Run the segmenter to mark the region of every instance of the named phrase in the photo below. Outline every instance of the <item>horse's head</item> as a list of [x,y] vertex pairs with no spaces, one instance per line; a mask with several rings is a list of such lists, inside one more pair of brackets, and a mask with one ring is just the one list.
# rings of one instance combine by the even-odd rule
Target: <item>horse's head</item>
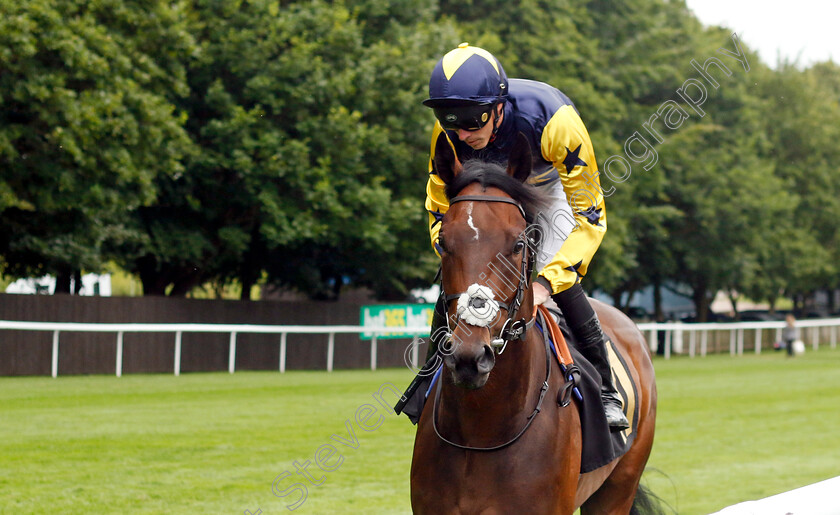
[[442,261],[442,286],[445,293],[450,337],[441,346],[445,363],[457,385],[469,388],[480,388],[485,384],[495,364],[495,352],[524,329],[524,321],[531,319],[532,301],[530,290],[530,274],[534,266],[535,244],[538,238],[531,223],[535,212],[545,202],[533,187],[523,184],[531,172],[532,160],[529,143],[521,135],[511,153],[506,170],[499,165],[473,160],[460,164],[445,137],[442,133],[436,143],[434,166],[437,174],[446,184],[446,193],[450,200],[450,207],[442,221],[439,241]]

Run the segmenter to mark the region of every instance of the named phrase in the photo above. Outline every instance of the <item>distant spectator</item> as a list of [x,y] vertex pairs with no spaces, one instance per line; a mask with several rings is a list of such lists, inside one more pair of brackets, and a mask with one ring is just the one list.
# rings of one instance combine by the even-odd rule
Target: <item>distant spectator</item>
[[796,319],[792,313],[786,314],[786,326],[783,330],[782,335],[782,339],[785,345],[789,357],[794,357],[794,342],[799,339],[799,330],[795,326]]

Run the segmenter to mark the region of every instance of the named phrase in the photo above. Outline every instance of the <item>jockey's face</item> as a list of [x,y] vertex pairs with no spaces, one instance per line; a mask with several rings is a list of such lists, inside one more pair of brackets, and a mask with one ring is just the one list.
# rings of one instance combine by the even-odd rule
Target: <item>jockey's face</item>
[[471,131],[463,129],[457,129],[458,138],[475,150],[479,150],[484,148],[488,145],[493,134],[493,129],[496,124],[495,120],[498,116],[500,124],[503,118],[503,105],[499,104],[486,124],[479,129]]

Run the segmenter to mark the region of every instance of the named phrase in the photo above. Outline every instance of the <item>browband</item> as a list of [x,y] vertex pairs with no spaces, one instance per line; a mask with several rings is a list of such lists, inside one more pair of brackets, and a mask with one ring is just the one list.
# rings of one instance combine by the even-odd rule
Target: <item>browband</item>
[[457,196],[450,200],[450,205],[457,202],[466,201],[500,202],[515,205],[519,210],[524,220],[527,220],[524,208],[520,203],[513,199],[509,198],[484,195],[465,195],[463,196]]

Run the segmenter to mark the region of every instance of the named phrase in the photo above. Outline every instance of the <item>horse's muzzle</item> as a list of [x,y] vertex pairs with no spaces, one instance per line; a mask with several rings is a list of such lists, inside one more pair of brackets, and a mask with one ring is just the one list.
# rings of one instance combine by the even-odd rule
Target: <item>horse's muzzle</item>
[[474,343],[468,344],[462,343],[453,347],[450,341],[449,353],[445,347],[443,350],[445,355],[444,362],[451,373],[454,382],[457,386],[470,389],[477,389],[482,387],[487,381],[490,372],[495,364],[495,354],[491,346],[486,343]]

